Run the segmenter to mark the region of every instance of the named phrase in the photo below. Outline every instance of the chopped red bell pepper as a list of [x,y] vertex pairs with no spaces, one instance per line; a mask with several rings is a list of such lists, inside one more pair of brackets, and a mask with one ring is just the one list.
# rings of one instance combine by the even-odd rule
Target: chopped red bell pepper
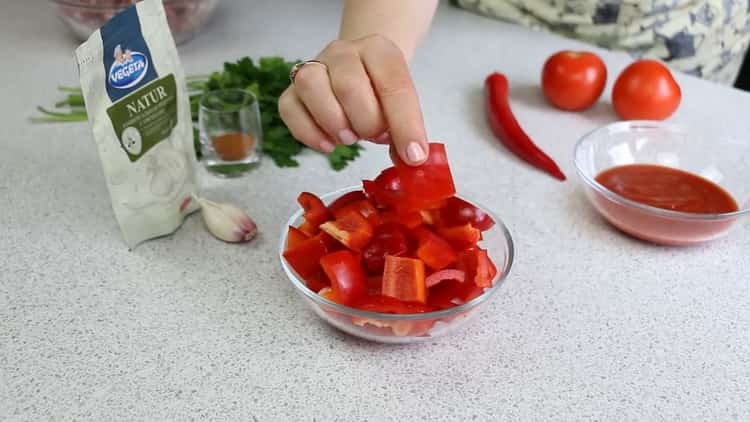
[[420,210],[420,215],[422,218],[422,223],[431,226],[439,226],[440,209],[432,209],[430,210]]
[[338,302],[345,305],[350,305],[355,303],[366,295],[366,278],[361,266],[358,255],[348,250],[342,250],[323,256],[320,260],[320,265],[330,281],[333,293]]
[[381,224],[381,218],[377,210],[368,199],[362,200],[350,203],[339,208],[333,213],[334,217],[338,219],[350,211],[353,210],[358,212],[370,222],[373,227]]
[[302,243],[309,238],[307,235],[297,228],[293,226],[289,226],[288,229],[287,238],[286,249],[292,249]]
[[339,303],[339,301],[336,297],[331,287],[330,286],[326,287],[325,287],[319,291],[318,290],[318,295],[324,298],[333,302]]
[[363,181],[363,188],[368,197],[380,208],[392,207],[401,202],[404,197],[401,186],[401,181],[399,177],[398,171],[395,167],[391,167],[384,170],[372,181],[367,180]]
[[417,240],[419,245],[416,251],[416,256],[424,262],[430,269],[439,270],[446,267],[456,261],[457,256],[455,251],[448,242],[425,227],[421,226],[411,230]]
[[481,234],[480,230],[474,227],[471,224],[467,223],[461,226],[449,227],[445,227],[438,229],[438,234],[450,243],[454,247],[458,250],[462,250],[474,247],[479,240],[480,240]]
[[320,271],[319,261],[321,257],[335,250],[335,242],[328,236],[323,233],[317,235],[306,240],[293,248],[285,250],[283,256],[292,268],[302,277],[308,277],[314,275]]
[[395,222],[400,224],[407,228],[412,229],[422,224],[422,218],[420,213],[415,211],[413,212],[407,212],[401,213],[394,211],[389,210],[381,213],[380,217],[383,223],[388,223]]
[[361,190],[357,190],[355,191],[347,192],[329,204],[327,208],[330,214],[335,215],[336,211],[343,207],[355,202],[363,200],[367,198],[366,194]]
[[373,237],[369,244],[362,250],[362,254],[363,264],[367,272],[371,274],[382,274],[386,255],[400,256],[407,252],[408,248],[408,242],[407,237],[402,228],[398,223],[385,223],[375,228]]
[[469,223],[474,227],[482,231],[490,229],[495,223],[489,215],[479,208],[457,197],[450,197],[446,202],[444,207],[440,210],[439,215],[440,224],[444,226],[457,226]]
[[491,287],[494,278],[493,269],[494,265],[491,261],[486,250],[479,248],[462,251],[463,252],[459,253],[456,264],[456,268],[466,272],[466,280],[472,282],[477,286],[482,288]]
[[426,277],[425,282],[428,289],[438,284],[443,281],[452,280],[463,282],[465,281],[465,272],[460,270],[452,269],[446,269],[439,271],[435,272]]
[[428,159],[422,165],[416,166],[407,165],[400,160],[395,161],[403,199],[395,205],[399,210],[414,211],[434,208],[436,203],[451,197],[455,194],[455,188],[448,162],[444,144],[430,142]]
[[350,249],[357,251],[361,250],[371,241],[373,234],[373,226],[358,211],[350,210],[335,220],[326,222],[320,226],[320,229]]
[[327,208],[319,197],[309,192],[303,192],[298,196],[297,200],[304,210],[304,216],[305,222],[298,228],[309,236],[313,236],[319,232],[319,226],[329,220],[330,216]]
[[381,274],[368,276],[366,280],[367,287],[367,291],[368,295],[380,295],[382,288],[382,272]]
[[322,271],[320,271],[312,275],[304,277],[307,287],[311,290],[317,293],[324,288],[329,287],[330,283],[325,275]]
[[372,312],[396,314],[407,314],[433,312],[436,308],[422,303],[406,302],[399,300],[389,296],[381,295],[369,295],[354,306],[359,309]]
[[445,280],[434,286],[429,289],[428,298],[428,305],[443,309],[451,308],[469,301],[481,295],[484,291],[484,289],[470,282],[462,282],[455,280]]
[[418,259],[392,256],[386,256],[382,286],[382,294],[397,299],[408,302],[413,302],[426,303],[426,298],[425,274],[423,262]]

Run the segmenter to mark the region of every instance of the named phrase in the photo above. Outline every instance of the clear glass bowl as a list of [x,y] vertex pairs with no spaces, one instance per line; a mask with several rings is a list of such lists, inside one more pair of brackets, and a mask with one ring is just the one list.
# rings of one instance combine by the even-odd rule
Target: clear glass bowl
[[[50,0],[58,15],[81,41],[85,40],[96,30],[102,26],[121,10],[138,1],[136,0]],[[192,38],[208,20],[214,12],[220,0],[163,0],[165,10],[169,26],[177,44],[180,44]]]
[[[321,318],[333,326],[354,336],[373,341],[387,343],[408,343],[428,340],[452,332],[472,319],[476,314],[480,305],[485,304],[501,286],[512,266],[514,251],[511,235],[502,221],[485,207],[467,198],[461,198],[480,208],[493,218],[495,225],[483,233],[483,240],[479,243],[488,253],[498,269],[492,287],[485,289],[483,294],[470,301],[452,308],[433,312],[417,314],[393,314],[370,312],[349,307],[327,300],[308,288],[305,283],[287,263],[282,255],[287,243],[287,226],[298,226],[302,221],[302,209],[295,212],[283,228],[280,240],[279,256],[281,264],[289,279],[308,306]],[[321,196],[323,202],[328,203],[345,193],[362,189],[358,186],[341,189]]]
[[[576,145],[574,155],[576,169],[584,183],[587,196],[595,208],[614,226],[631,235],[655,243],[671,245],[689,245],[717,239],[727,234],[739,217],[750,213],[750,166],[746,163],[750,154],[750,145],[749,141],[704,136],[676,125],[654,121],[625,121],[604,126],[582,137]],[[740,208],[737,212],[714,214],[698,214],[667,210],[639,203],[625,198],[598,183],[594,178],[603,171],[612,167],[629,164],[655,164],[679,169],[699,175],[719,185],[734,197]]]

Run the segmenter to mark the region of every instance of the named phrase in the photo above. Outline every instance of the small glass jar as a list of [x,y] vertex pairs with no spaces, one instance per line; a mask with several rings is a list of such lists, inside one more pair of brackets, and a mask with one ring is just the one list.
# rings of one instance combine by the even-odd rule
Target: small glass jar
[[259,106],[256,97],[252,92],[241,89],[228,89],[207,92],[201,99],[199,109],[199,126],[202,161],[209,172],[222,177],[237,177],[245,174],[257,166],[261,160],[262,130]]

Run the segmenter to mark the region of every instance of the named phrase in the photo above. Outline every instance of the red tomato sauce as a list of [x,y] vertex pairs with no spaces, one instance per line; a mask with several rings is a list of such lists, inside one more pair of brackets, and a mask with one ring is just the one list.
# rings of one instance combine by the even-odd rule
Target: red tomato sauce
[[596,181],[608,189],[628,199],[644,204],[663,209],[682,212],[704,214],[733,212],[738,210],[738,204],[730,194],[718,185],[698,175],[681,170],[658,165],[638,164],[615,167],[605,170],[596,177]]

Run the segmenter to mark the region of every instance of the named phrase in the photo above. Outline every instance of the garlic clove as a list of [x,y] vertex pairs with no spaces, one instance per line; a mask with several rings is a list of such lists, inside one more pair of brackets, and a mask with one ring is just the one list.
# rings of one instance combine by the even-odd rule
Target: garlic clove
[[257,227],[254,221],[242,210],[230,204],[219,203],[195,196],[195,200],[200,204],[202,211],[202,215],[206,226],[210,233],[216,237],[227,242],[242,242],[251,240],[257,233]]

